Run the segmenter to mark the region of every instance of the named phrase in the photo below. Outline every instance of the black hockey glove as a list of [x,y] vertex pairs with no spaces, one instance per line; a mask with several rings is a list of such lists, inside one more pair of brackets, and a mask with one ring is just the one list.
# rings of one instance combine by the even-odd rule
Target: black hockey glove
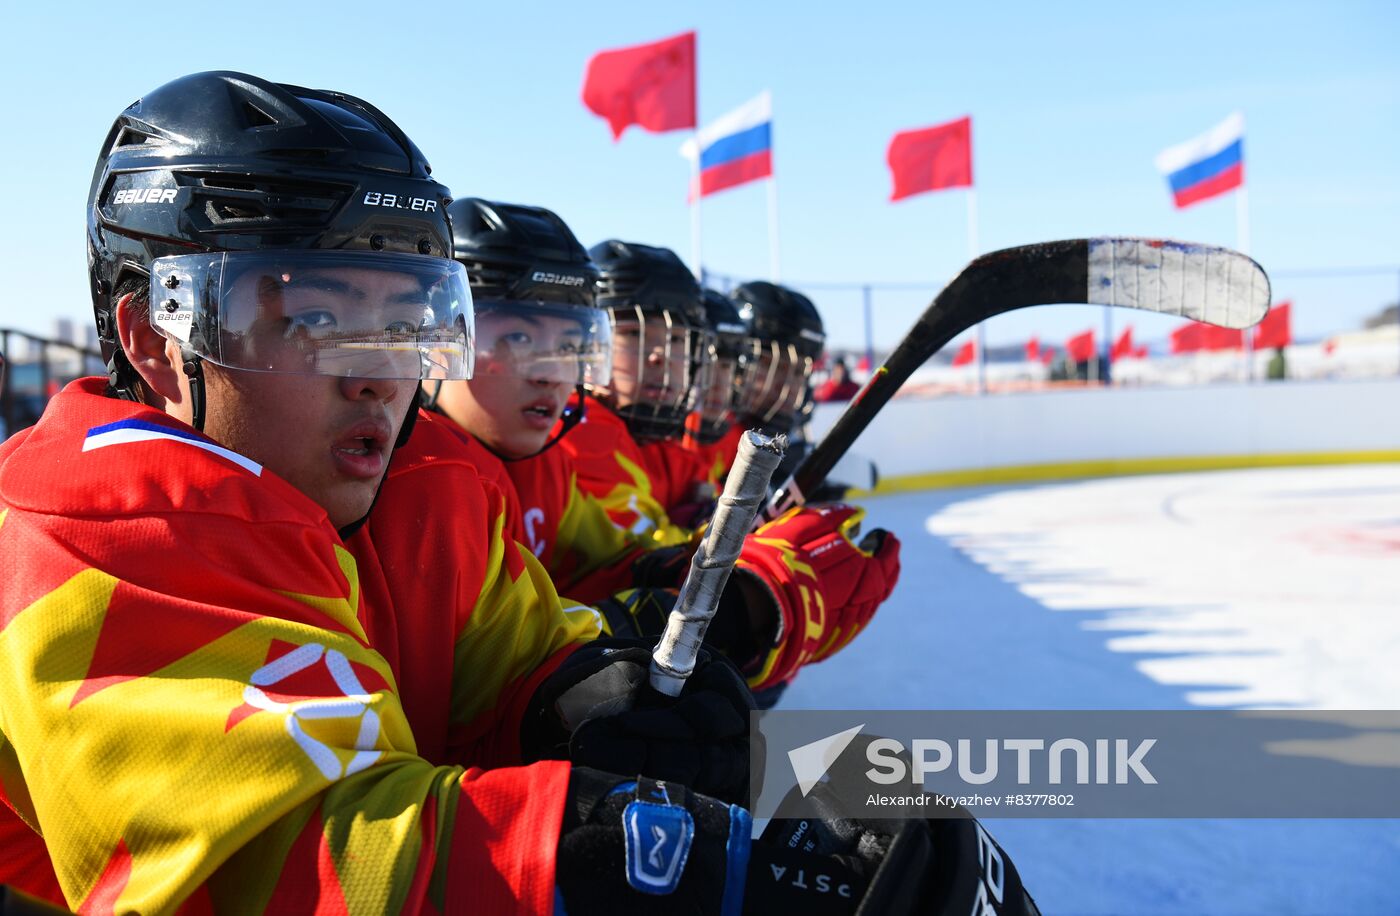
[[736,668],[721,656],[702,649],[694,671],[677,699],[662,697],[651,689],[648,678],[653,639],[600,639],[577,650],[536,690],[522,728],[522,748],[527,759],[568,759],[575,764],[620,773],[640,774],[683,785],[727,801],[745,802],[749,785],[749,712],[754,709],[753,698]]
[[556,863],[556,884],[569,916],[605,916],[769,913],[834,916],[853,913],[864,892],[864,879],[844,862],[830,856],[766,846],[751,841],[752,821],[747,811],[671,784],[642,778],[633,780],[576,766],[572,772]]
[[812,855],[836,857],[868,881],[859,909],[860,914],[947,914],[955,916],[1039,916],[1039,910],[1023,886],[1010,858],[965,808],[952,805],[947,816],[933,819],[869,820],[844,818],[828,784],[822,782],[813,787],[805,801],[827,811],[827,817],[777,819],[770,821],[754,848],[771,846]]
[[[643,567],[640,560],[633,566],[637,573],[638,587],[618,593],[596,604],[609,634],[616,637],[635,637],[654,641],[663,633],[678,596],[677,589],[689,568],[693,548],[677,548],[674,555],[670,547],[649,554],[681,556],[681,564],[674,566],[664,557],[660,563]],[[778,612],[767,591],[745,589],[744,582],[753,575],[742,573],[730,577],[704,639],[705,647],[719,651],[744,671],[762,662],[768,642],[759,633],[771,633],[778,625],[775,618]],[[658,586],[664,576],[674,579],[670,587]],[[643,586],[643,576],[650,577],[650,584]]]

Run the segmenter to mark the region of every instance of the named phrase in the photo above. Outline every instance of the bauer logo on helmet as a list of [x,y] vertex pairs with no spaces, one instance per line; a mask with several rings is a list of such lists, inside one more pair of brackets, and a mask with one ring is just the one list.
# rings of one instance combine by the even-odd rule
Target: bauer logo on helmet
[[116,191],[110,203],[114,204],[173,203],[177,193],[176,189],[170,188],[165,189],[157,188],[129,188]]
[[370,191],[365,194],[363,204],[370,206],[378,206],[424,212],[436,212],[438,204],[436,200],[399,194]]

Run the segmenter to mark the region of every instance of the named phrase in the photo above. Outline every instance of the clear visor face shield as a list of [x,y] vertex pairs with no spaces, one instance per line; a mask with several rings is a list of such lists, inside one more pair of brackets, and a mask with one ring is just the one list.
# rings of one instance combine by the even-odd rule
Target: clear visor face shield
[[813,367],[813,358],[799,354],[796,345],[750,338],[747,342],[747,353],[736,400],[737,410],[742,415],[787,431],[793,426],[805,403],[807,396],[807,382]]
[[610,383],[612,372],[612,341],[611,324],[607,312],[601,309],[529,300],[482,300],[476,303],[476,371],[479,376],[507,376],[577,386],[602,387]]
[[156,259],[151,265],[151,323],[161,334],[216,365],[242,370],[339,377],[435,380],[470,379],[473,365],[474,315],[465,268],[451,260],[413,254],[363,251],[306,250],[197,253]]
[[680,315],[668,309],[644,311],[640,306],[613,309],[613,345],[612,378],[604,393],[614,410],[628,421],[634,433],[649,438],[667,438],[681,434],[686,415],[694,409],[699,395],[698,381],[705,366],[703,330],[686,323]]

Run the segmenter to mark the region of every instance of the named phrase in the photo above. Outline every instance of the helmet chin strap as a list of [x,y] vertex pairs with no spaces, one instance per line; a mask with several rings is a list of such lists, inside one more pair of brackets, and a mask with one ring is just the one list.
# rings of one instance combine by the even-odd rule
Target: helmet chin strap
[[189,379],[190,393],[190,402],[192,415],[191,424],[196,431],[203,432],[204,428],[206,411],[206,393],[201,358],[194,353],[187,351],[181,355],[185,358],[182,366],[185,376]]

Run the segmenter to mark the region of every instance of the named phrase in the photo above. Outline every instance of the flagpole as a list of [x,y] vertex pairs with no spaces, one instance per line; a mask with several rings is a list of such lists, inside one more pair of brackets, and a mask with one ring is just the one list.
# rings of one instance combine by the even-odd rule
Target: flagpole
[[701,204],[700,149],[697,129],[692,131],[693,156],[690,157],[691,168],[690,173],[691,191],[690,195],[691,217],[691,252],[693,271],[698,280],[703,284],[704,280],[701,258]]
[[[969,250],[969,261],[974,260],[979,254],[977,212],[975,187],[969,185],[967,191],[967,234]],[[977,389],[979,395],[986,393],[985,351],[985,330],[983,324],[979,322],[976,328]]]
[[775,172],[768,177],[767,200],[770,267],[770,281],[777,284],[780,280],[778,198]]
[[[1244,254],[1249,255],[1250,242],[1247,187],[1242,183],[1235,189],[1236,203],[1236,216],[1237,250]],[[1245,382],[1253,382],[1253,328],[1246,328],[1243,332],[1243,348],[1245,360]]]

